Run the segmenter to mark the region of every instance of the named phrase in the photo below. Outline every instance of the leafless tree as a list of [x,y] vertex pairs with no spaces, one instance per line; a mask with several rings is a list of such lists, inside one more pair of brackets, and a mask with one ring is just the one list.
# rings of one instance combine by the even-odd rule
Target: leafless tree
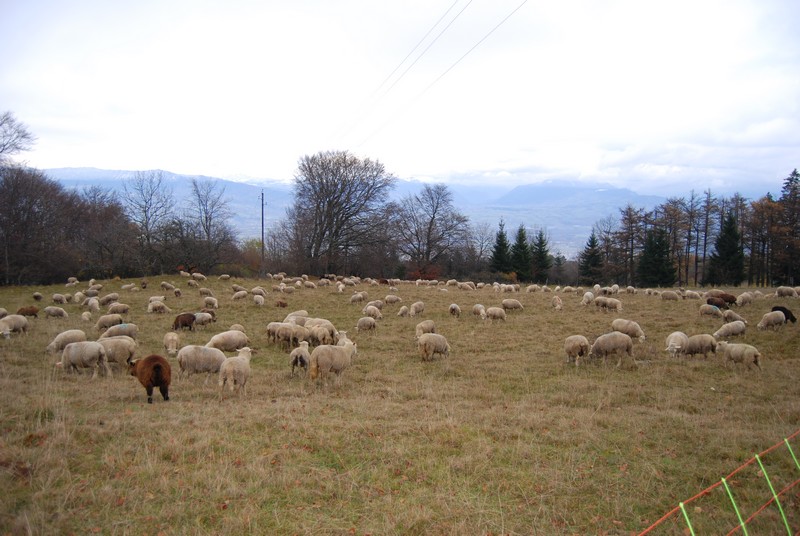
[[140,251],[140,264],[142,272],[146,274],[159,273],[163,272],[163,264],[159,259],[159,247],[160,235],[173,216],[174,201],[171,188],[165,183],[162,171],[138,171],[134,177],[125,183],[123,187],[122,200],[128,218],[137,226]]
[[6,111],[0,115],[0,166],[8,164],[12,155],[30,150],[36,140],[35,136],[31,134],[26,125],[18,121],[11,112]]

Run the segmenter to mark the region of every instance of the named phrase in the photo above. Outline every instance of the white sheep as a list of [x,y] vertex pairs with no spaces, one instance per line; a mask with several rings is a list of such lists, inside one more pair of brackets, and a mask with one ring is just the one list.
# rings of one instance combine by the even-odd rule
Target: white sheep
[[576,368],[579,364],[579,358],[581,357],[588,356],[590,345],[588,339],[582,335],[574,335],[566,337],[564,344],[564,350],[567,356],[567,363],[575,362]]
[[394,295],[389,294],[391,295],[387,295],[384,299],[385,303],[389,304],[393,304],[401,302],[402,300],[403,299],[398,296]]
[[254,305],[259,306],[263,306],[265,302],[265,298],[261,295],[255,294],[254,296],[253,294],[253,299]]
[[195,319],[194,327],[201,327],[199,326],[205,327],[211,323],[215,320],[213,316],[209,313],[205,312],[198,312],[194,313]]
[[46,352],[51,355],[63,350],[66,345],[72,342],[82,342],[87,340],[87,337],[84,331],[77,329],[70,329],[60,333],[49,343],[45,349]]
[[99,367],[103,367],[107,376],[111,377],[111,370],[108,364],[104,347],[100,343],[92,341],[83,341],[68,343],[63,349],[61,359],[55,366],[68,372],[77,371],[78,368],[93,368],[92,379],[97,378]]
[[110,327],[119,324],[123,323],[123,317],[119,314],[108,314],[100,317],[94,325],[94,329],[100,331],[104,331]]
[[178,351],[178,347],[180,343],[180,339],[178,334],[174,332],[167,332],[163,338],[163,344],[164,348],[169,356],[175,356]]
[[749,370],[753,364],[761,371],[760,361],[762,356],[754,346],[746,344],[730,343],[724,341],[720,341],[717,347],[717,351],[722,352],[725,365],[729,362],[734,364],[739,363],[747,364]]
[[298,347],[292,350],[292,351],[289,355],[291,370],[291,376],[293,377],[295,372],[295,368],[301,368],[306,371],[307,371],[310,361],[309,346],[307,341],[301,341]]
[[605,364],[607,356],[615,353],[619,353],[617,368],[621,365],[625,353],[633,359],[633,343],[631,337],[624,333],[613,331],[602,335],[595,340],[590,349],[589,356],[595,358],[602,357]]
[[372,305],[367,305],[363,310],[363,314],[374,319],[379,320],[383,318],[381,311],[377,307]]
[[516,310],[523,310],[524,308],[522,304],[518,300],[514,299],[504,299],[501,303],[503,309],[507,311]]
[[446,338],[442,335],[434,333],[424,333],[418,337],[418,348],[423,360],[428,360],[433,358],[436,353],[448,358],[451,348]]
[[0,307],[0,319],[4,318],[4,317],[8,316],[8,311],[4,308]]
[[593,302],[595,298],[593,293],[590,291],[586,291],[583,295],[580,305],[584,306],[588,305]]
[[354,342],[348,338],[347,333],[346,331],[342,330],[340,332],[339,330],[337,337],[335,341],[335,345],[340,346],[344,346],[348,342]]
[[701,299],[701,295],[698,292],[689,290],[683,293],[683,298],[686,299],[694,299],[698,300]]
[[66,300],[65,295],[64,295],[60,293],[55,293],[52,295],[52,299],[53,303],[58,304],[65,304]]
[[362,291],[363,292],[356,292],[351,296],[349,300],[351,304],[358,303],[365,301],[367,297],[367,293]]
[[746,290],[740,294],[736,299],[736,305],[741,307],[747,305],[751,304],[754,300],[754,295]]
[[214,295],[213,291],[211,289],[204,287],[198,288],[198,292],[201,297],[213,297]]
[[107,314],[128,314],[131,307],[127,304],[116,302],[110,304],[107,310]]
[[424,312],[425,306],[424,302],[418,301],[412,304],[409,310],[409,316],[413,317]]
[[243,332],[236,330],[228,330],[214,335],[205,346],[212,348],[217,348],[223,351],[227,351],[232,352],[248,345],[249,341],[248,337]]
[[720,309],[716,306],[708,304],[702,304],[699,308],[699,314],[702,318],[702,316],[711,316],[719,318],[724,318],[724,315]]
[[623,306],[621,300],[613,298],[605,298],[605,304],[603,308],[604,310],[623,311]]
[[158,295],[160,296],[150,296],[148,300],[148,303],[161,302],[163,302],[162,303],[166,301],[166,296],[162,295]]
[[338,378],[341,372],[350,366],[354,357],[357,355],[357,345],[354,343],[346,343],[345,346],[321,345],[316,347],[312,352],[310,356],[309,375],[310,380],[315,381],[319,378],[326,379],[327,375],[332,371]]
[[88,310],[93,313],[100,313],[99,299],[92,297],[86,299],[85,303]]
[[426,333],[436,333],[435,325],[433,320],[428,319],[420,322],[416,325],[415,330],[415,336],[418,340],[420,336]]
[[370,317],[360,317],[357,322],[356,329],[356,333],[367,332],[373,333],[377,329],[377,324],[374,318]]
[[373,306],[382,311],[384,304],[385,303],[381,300],[372,300],[367,303],[362,311],[362,313],[366,314],[366,308],[370,306]]
[[128,364],[135,354],[137,347],[136,341],[130,337],[122,335],[111,337],[101,338],[96,341],[104,347],[108,363],[116,363],[126,369]]
[[554,295],[551,301],[551,305],[555,310],[559,311],[563,309],[563,302],[559,295]]
[[678,295],[675,291],[669,290],[667,290],[662,292],[660,296],[662,301],[679,301],[680,299]]
[[501,320],[506,321],[506,313],[504,309],[500,307],[488,307],[485,312],[485,318],[482,316],[484,319],[488,318],[492,322],[495,320]]
[[81,313],[81,320],[85,322],[91,322],[92,320],[92,313],[88,311],[85,311]]
[[100,335],[98,339],[117,336],[128,336],[135,340],[138,336],[138,328],[137,324],[127,323],[119,324],[110,327]]
[[757,326],[757,330],[763,330],[769,328],[776,330],[784,324],[786,323],[786,319],[785,314],[781,311],[770,311],[772,312],[765,313],[760,321]]
[[779,286],[776,290],[775,295],[778,297],[791,297],[798,298],[798,293],[794,288],[787,286]]
[[119,293],[110,293],[98,299],[101,306],[105,306],[110,304],[119,300]]
[[672,357],[674,358],[684,353],[689,341],[689,337],[684,332],[676,331],[667,336],[666,341],[666,347],[665,351],[669,352]]
[[212,309],[217,309],[219,308],[218,301],[216,298],[210,296],[206,296],[203,301],[204,307]]
[[632,338],[637,338],[641,342],[645,342],[646,337],[642,329],[638,323],[634,321],[619,318],[612,321],[611,327],[613,331],[617,331],[628,335]]
[[460,318],[461,310],[457,303],[451,303],[448,309],[450,315],[456,317],[456,318]]
[[690,336],[683,351],[684,354],[688,356],[693,356],[697,354],[703,354],[703,358],[707,358],[708,352],[715,353],[717,346],[716,340],[711,334],[699,334]]
[[162,301],[155,300],[149,303],[148,302],[147,313],[164,314],[170,313],[173,311]]
[[723,318],[727,321],[725,322],[741,321],[745,324],[749,323],[742,317],[731,309],[728,309],[723,312]]
[[232,301],[246,299],[248,295],[248,291],[246,290],[242,290],[234,293],[231,298]]
[[484,306],[481,304],[475,304],[472,308],[472,314],[475,316],[482,317],[480,318],[485,318],[486,314],[486,310]]
[[44,315],[45,313],[46,318],[69,318],[68,314],[63,308],[55,306],[48,306],[43,309]]
[[197,345],[185,345],[177,351],[177,359],[179,366],[179,378],[187,377],[193,374],[206,373],[205,386],[211,374],[219,372],[222,364],[226,359],[225,354],[220,349]]
[[409,315],[409,310],[408,306],[403,306],[402,305],[398,311],[397,316],[402,317],[408,317]]

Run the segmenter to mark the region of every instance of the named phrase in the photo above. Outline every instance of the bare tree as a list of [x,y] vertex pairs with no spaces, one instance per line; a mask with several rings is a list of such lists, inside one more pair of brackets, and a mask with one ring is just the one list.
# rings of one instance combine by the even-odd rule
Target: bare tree
[[30,133],[25,125],[17,120],[11,112],[6,111],[0,115],[0,166],[6,165],[10,160],[11,155],[30,150],[37,138]]
[[227,260],[232,260],[231,256],[235,248],[236,234],[229,222],[232,215],[228,202],[224,197],[225,188],[218,188],[218,184],[210,180],[200,180],[193,178],[191,182],[191,192],[185,208],[189,234],[194,236],[196,254],[188,261],[190,265],[203,271],[210,271],[216,265]]
[[171,188],[166,185],[161,171],[137,171],[135,176],[123,185],[122,201],[128,218],[137,226],[140,251],[140,266],[143,273],[150,274],[163,272],[163,266],[158,255],[160,236],[165,227],[169,223],[173,213],[174,202]]

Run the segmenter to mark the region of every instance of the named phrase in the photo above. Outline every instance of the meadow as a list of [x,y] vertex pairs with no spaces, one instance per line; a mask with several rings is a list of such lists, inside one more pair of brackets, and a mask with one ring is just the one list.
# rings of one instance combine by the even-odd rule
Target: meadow
[[[147,404],[143,387],[124,370],[114,368],[112,378],[63,373],[43,350],[56,334],[70,328],[84,329],[91,341],[99,335],[80,318],[81,306],[67,303],[68,319],[32,319],[30,332],[0,342],[0,534],[543,534],[629,534],[641,531],[678,504],[719,480],[754,455],[800,429],[800,370],[798,326],[789,324],[776,331],[757,331],[754,325],[776,303],[800,312],[796,299],[765,297],[736,310],[750,322],[742,339],[763,353],[762,371],[724,364],[720,357],[670,358],[663,343],[669,332],[713,333],[723,321],[697,315],[698,300],[668,302],[644,293],[619,295],[625,310],[615,314],[580,305],[581,294],[562,294],[563,311],[550,307],[551,293],[498,294],[490,287],[472,291],[401,284],[396,290],[363,284],[338,294],[333,288],[301,289],[289,295],[270,293],[264,307],[232,299],[231,283],[271,288],[272,281],[210,279],[204,283],[219,299],[218,321],[205,329],[180,333],[182,344],[203,344],[235,322],[243,325],[256,352],[246,396],[220,396],[215,376],[207,384],[200,374],[179,380],[175,358],[170,401]],[[266,342],[266,324],[300,308],[330,320],[358,344],[356,360],[339,378],[316,386],[301,374],[291,377],[287,351]],[[115,291],[132,308],[126,320],[139,325],[138,355],[163,354],[162,338],[178,312],[199,310],[203,299],[177,274],[150,279],[150,288],[137,292],[119,290],[126,281],[106,280],[100,295]],[[616,316],[638,321],[648,338],[634,345],[634,361],[589,362],[579,367],[566,363],[562,343],[567,335],[582,334],[591,340],[607,331]],[[724,534],[738,524],[726,496],[718,489],[690,505],[697,534]],[[403,303],[384,306],[376,335],[354,332],[363,304],[349,304],[352,290],[366,290],[371,300],[397,293]],[[432,319],[451,344],[451,356],[423,362],[417,351],[413,330],[420,319]],[[743,510],[750,512],[771,497],[757,466],[739,472],[730,484]],[[0,287],[0,306],[11,312],[31,303],[34,291],[43,293],[42,309],[54,294],[87,288],[83,282],[77,286]],[[521,301],[525,310],[509,313],[507,322],[485,322],[469,314],[473,304],[496,305],[509,296]],[[791,458],[775,451],[763,460],[778,490],[800,476]],[[145,305],[163,280],[182,288],[183,297],[166,299],[173,314],[147,314]],[[786,533],[776,508],[770,506],[749,525],[749,534]],[[796,487],[781,498],[792,530],[800,530],[800,498]],[[427,306],[419,318],[397,317],[397,308],[421,299]],[[652,534],[685,534],[686,525],[679,516],[659,526]],[[447,314],[451,302],[465,311],[459,319]],[[289,302],[286,309],[274,307],[278,296]],[[800,439],[791,440],[792,448],[800,453]]]

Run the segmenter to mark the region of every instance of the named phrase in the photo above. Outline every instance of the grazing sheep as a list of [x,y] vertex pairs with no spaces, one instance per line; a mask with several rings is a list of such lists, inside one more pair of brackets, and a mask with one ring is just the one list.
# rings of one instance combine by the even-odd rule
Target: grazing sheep
[[248,291],[246,290],[242,290],[234,293],[231,298],[232,301],[246,299],[248,295]]
[[94,313],[98,313],[100,312],[100,308],[99,301],[95,298],[88,298],[86,302],[86,306],[90,312]]
[[707,358],[708,352],[715,353],[717,345],[715,338],[709,334],[699,334],[690,336],[683,352],[687,356],[693,356],[699,354],[703,354],[703,358]]
[[472,315],[480,317],[485,319],[486,313],[485,307],[481,304],[475,304],[472,308]]
[[713,305],[707,304],[702,304],[699,308],[699,316],[711,316],[720,318],[724,318],[724,314],[719,307]]
[[418,301],[412,304],[409,310],[409,316],[413,317],[424,312],[425,306],[424,302]]
[[205,346],[212,348],[217,348],[223,351],[227,351],[232,352],[248,345],[249,341],[248,337],[243,332],[236,330],[228,330],[215,335],[211,339]]
[[163,344],[164,348],[171,357],[176,355],[178,351],[178,347],[180,343],[180,338],[178,334],[174,332],[167,332],[163,338]]
[[64,295],[60,293],[55,293],[52,295],[52,299],[53,303],[58,304],[62,304],[62,305],[66,303],[66,299]]
[[725,341],[718,342],[717,352],[723,352],[723,358],[726,365],[729,361],[734,364],[739,363],[747,364],[748,370],[751,369],[753,364],[760,370],[762,370],[760,365],[761,355],[755,347],[747,344],[729,343]]
[[119,300],[119,293],[110,293],[98,299],[101,306],[105,306],[110,304]]
[[245,331],[244,327],[240,324],[236,323],[237,324],[232,324],[229,328],[229,330],[236,330],[240,331],[244,333]]
[[0,332],[5,338],[9,338],[11,333],[23,333],[27,334],[29,324],[27,318],[24,316],[16,314],[10,314],[0,319]]
[[567,356],[567,363],[575,362],[576,368],[579,364],[579,358],[589,355],[590,345],[588,339],[582,335],[573,335],[566,338],[564,344],[564,350]]
[[137,324],[127,323],[119,324],[110,327],[100,335],[98,339],[117,336],[127,336],[136,339],[138,335],[138,328]]
[[384,303],[382,300],[372,300],[366,304],[364,310],[363,308],[362,313],[366,314],[366,308],[370,306],[373,306],[382,311]]
[[397,316],[402,317],[408,317],[409,315],[409,310],[408,306],[401,306],[401,307],[398,311]]
[[260,307],[264,305],[265,301],[265,300],[264,296],[256,294],[254,294],[253,297],[253,304]]
[[383,318],[380,309],[372,305],[367,305],[363,310],[363,314],[374,319],[379,320]]
[[70,329],[60,333],[49,343],[45,349],[45,352],[51,355],[63,350],[66,345],[73,342],[82,342],[87,340],[85,332],[77,329]]
[[340,346],[344,346],[348,342],[353,342],[348,338],[347,333],[348,332],[341,330],[343,331],[339,331],[336,338],[335,345]]
[[367,297],[367,293],[365,292],[355,292],[350,298],[350,302],[351,304],[358,303],[365,301]]
[[8,316],[8,311],[4,308],[0,308],[0,319],[4,318],[4,317]]
[[623,311],[623,306],[621,300],[613,298],[605,298],[605,305],[603,308],[604,310]]
[[199,272],[195,272],[191,274],[192,279],[196,280],[197,281],[204,281],[208,278],[206,276]]
[[551,305],[555,310],[559,311],[563,309],[563,302],[561,298],[557,295],[554,295],[551,301]]
[[309,371],[309,376],[310,380],[315,381],[318,379],[326,379],[328,374],[332,371],[338,378],[341,372],[350,366],[354,357],[357,355],[357,345],[354,343],[348,343],[344,346],[322,345],[316,347],[312,352],[310,356]]
[[377,324],[374,318],[370,317],[362,317],[357,320],[356,333],[367,332],[374,333],[377,327]]
[[500,307],[488,307],[485,312],[485,318],[487,318],[491,321],[497,320],[501,320],[506,321],[506,313],[504,309]]
[[760,322],[758,323],[757,328],[759,330],[763,330],[769,328],[776,330],[781,326],[786,323],[786,319],[785,315],[782,311],[778,310],[776,311],[772,311],[764,314]]
[[301,341],[298,347],[292,350],[293,351],[289,354],[291,370],[291,377],[293,377],[295,373],[295,368],[301,368],[307,373],[310,360],[310,356],[308,348],[309,346],[307,341]]
[[239,349],[238,355],[232,357],[226,358],[220,367],[220,372],[218,384],[220,388],[220,399],[222,401],[225,384],[227,383],[231,392],[237,391],[237,394],[241,394],[246,396],[246,384],[251,375],[251,370],[250,363],[253,351],[246,346]]
[[461,310],[458,304],[453,303],[449,306],[448,310],[450,315],[456,317],[456,318],[460,318]]
[[47,319],[48,318],[68,318],[69,316],[67,312],[63,308],[55,306],[46,306],[43,311]]
[[107,329],[112,326],[123,323],[123,317],[119,314],[108,314],[100,317],[94,325],[94,329],[98,331],[103,331]]
[[128,314],[130,309],[129,305],[117,302],[115,302],[110,304],[107,310],[107,314]]
[[676,331],[667,336],[666,343],[667,348],[664,350],[670,353],[671,357],[675,358],[679,355],[684,354],[690,338],[684,333],[680,331]]
[[196,327],[200,327],[200,326],[204,327],[215,321],[214,317],[211,313],[205,312],[194,313],[195,320],[193,325]]
[[193,326],[196,321],[196,317],[194,313],[179,313],[175,318],[173,322],[172,329],[174,331],[182,330],[183,329],[188,328],[189,332],[193,330]]
[[213,297],[214,295],[213,291],[211,289],[204,287],[200,287],[198,290],[199,295],[202,297]]
[[749,324],[746,320],[734,311],[730,309],[723,312],[723,317],[727,322],[740,321],[744,322],[744,324]]
[[794,288],[786,286],[779,286],[776,290],[775,296],[780,297],[791,297],[798,298],[798,293]]
[[171,382],[171,368],[169,362],[162,356],[154,354],[141,359],[129,362],[129,373],[138,379],[141,385],[145,387],[147,395],[147,401],[150,405],[153,401],[152,395],[154,387],[158,387],[164,401],[169,401],[169,386]]
[[593,293],[589,291],[585,291],[583,295],[580,305],[585,306],[593,302],[595,298]]
[[633,359],[633,343],[631,337],[624,333],[613,331],[605,334],[598,337],[592,345],[589,354],[590,357],[602,357],[605,364],[607,356],[615,353],[619,353],[617,368],[621,365],[625,353]]
[[751,304],[754,300],[754,295],[746,290],[737,297],[735,302],[737,306],[742,306]]
[[106,358],[109,364],[113,362],[121,366],[126,366],[133,357],[137,348],[137,344],[135,340],[127,336],[115,336],[111,337],[101,338],[96,341],[104,347],[106,354]]
[[33,299],[36,301],[40,301],[43,299],[43,295],[39,292],[34,292],[32,295]]
[[697,299],[697,300],[701,299],[701,295],[698,292],[689,290],[684,292],[683,297],[685,299]]
[[206,296],[208,297],[205,297],[203,303],[205,308],[217,309],[219,308],[218,301],[216,298],[210,296]]
[[165,314],[173,312],[163,301],[156,301],[149,302],[147,309],[147,313]]
[[723,298],[719,297],[712,297],[707,297],[706,302],[707,304],[718,307],[720,309],[726,309],[729,307]]
[[516,310],[523,310],[524,308],[518,300],[514,299],[504,299],[501,303],[503,309],[507,311]]
[[785,322],[792,322],[793,324],[797,322],[797,320],[793,313],[787,308],[783,306],[777,305],[779,306],[773,306],[771,310],[772,312],[779,311],[783,313],[785,317]]
[[148,300],[148,303],[161,302],[165,302],[166,300],[166,296],[162,295],[158,295],[160,296],[150,296]]
[[645,342],[646,337],[643,331],[637,322],[631,320],[621,319],[618,318],[612,321],[611,327],[613,331],[624,333],[628,335],[632,338],[638,338],[640,342]]
[[15,314],[28,317],[38,318],[39,308],[33,305],[29,306],[24,306],[19,308]]
[[402,300],[403,299],[398,296],[394,295],[387,295],[384,299],[385,303],[389,304],[393,304],[401,302]]
[[739,320],[729,322],[720,327],[712,336],[717,340],[734,336],[743,335],[745,334],[746,326],[744,322]]
[[418,337],[418,348],[423,360],[428,360],[433,358],[436,353],[448,358],[451,348],[446,338],[442,335],[434,333],[424,333]]
[[416,325],[415,332],[415,336],[418,340],[420,336],[425,333],[436,333],[434,321],[429,319],[420,322]]
[[92,368],[93,372],[92,379],[97,378],[99,366],[103,366],[107,376],[111,377],[111,371],[107,361],[105,349],[100,343],[92,341],[69,342],[63,349],[61,359],[56,365],[57,366],[68,372],[77,371],[78,368]]
[[91,322],[92,320],[92,313],[88,311],[85,311],[81,313],[81,320],[85,322]]
[[197,345],[185,345],[177,353],[177,359],[179,366],[179,378],[187,377],[193,374],[206,373],[206,378],[204,385],[207,383],[211,373],[218,373],[222,364],[226,358],[225,354],[220,349]]
[[675,291],[667,290],[668,291],[663,291],[660,296],[662,300],[667,301],[679,301],[679,297],[677,293]]

